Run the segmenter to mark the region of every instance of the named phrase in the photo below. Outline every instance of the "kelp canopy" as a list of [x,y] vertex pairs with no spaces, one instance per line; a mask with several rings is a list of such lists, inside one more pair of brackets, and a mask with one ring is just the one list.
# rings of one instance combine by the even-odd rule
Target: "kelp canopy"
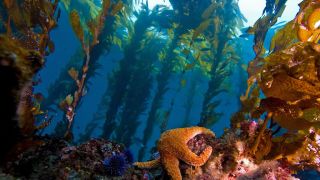
[[[235,154],[240,153],[239,149],[231,150],[239,140],[246,151],[241,154],[260,167],[260,162],[273,161],[287,167],[289,174],[304,169],[319,169],[320,88],[320,32],[319,28],[320,16],[320,2],[316,0],[304,0],[299,5],[299,12],[292,12],[297,15],[291,21],[283,23],[281,27],[275,26],[285,10],[288,0],[267,0],[262,15],[252,27],[244,28],[246,18],[241,14],[238,0],[170,0],[171,7],[157,5],[151,8],[148,1],[104,0],[100,1],[90,0],[73,1],[69,0],[5,0],[0,3],[0,55],[1,105],[0,138],[3,145],[0,152],[1,165],[11,161],[28,148],[49,147],[48,142],[58,143],[53,138],[75,145],[86,142],[80,149],[88,146],[97,147],[104,143],[108,144],[103,150],[107,155],[97,163],[106,169],[99,173],[110,175],[122,175],[125,169],[132,168],[132,173],[146,173],[133,168],[131,155],[140,160],[154,158],[164,165],[167,158],[155,157],[160,147],[162,155],[180,154],[163,149],[167,145],[160,140],[161,147],[155,145],[160,133],[169,134],[167,129],[199,125],[195,129],[212,128],[222,134],[221,138],[193,137],[182,145],[201,146],[191,150],[202,152],[207,144],[221,148],[212,153],[212,157],[220,152],[229,158],[220,161],[231,164],[223,173],[233,171],[236,166]],[[182,174],[194,178],[201,176],[188,169],[188,164],[181,164]],[[61,47],[66,36],[70,37],[70,48],[75,50],[67,55]],[[112,161],[124,165],[114,172]],[[237,81],[247,81],[247,87],[242,83],[238,88]],[[169,139],[170,147],[176,147],[174,140]],[[253,55],[253,60],[246,56],[247,51]],[[131,149],[134,155],[128,153],[124,146]],[[230,124],[230,128],[226,129],[220,124]],[[275,28],[275,32],[269,38],[268,34]],[[252,50],[244,49],[249,45],[253,45]],[[57,159],[71,158],[67,155]],[[269,48],[265,47],[270,38]],[[10,167],[8,172],[16,168]],[[88,141],[92,138],[101,139]],[[118,146],[115,142],[124,144]],[[164,169],[169,172],[173,169]]]

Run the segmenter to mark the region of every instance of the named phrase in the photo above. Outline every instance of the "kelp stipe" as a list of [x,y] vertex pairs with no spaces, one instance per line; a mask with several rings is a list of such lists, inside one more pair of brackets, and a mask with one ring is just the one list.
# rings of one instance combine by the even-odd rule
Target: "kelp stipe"
[[72,136],[71,128],[74,118],[76,110],[81,99],[84,94],[84,90],[87,80],[87,75],[89,72],[89,67],[91,64],[91,58],[90,56],[95,46],[99,43],[98,39],[105,25],[105,20],[107,16],[113,16],[117,13],[122,9],[123,5],[122,1],[117,2],[116,4],[111,4],[110,0],[105,0],[102,4],[102,9],[98,16],[92,20],[88,22],[89,36],[85,36],[85,33],[81,24],[80,16],[76,10],[71,10],[70,17],[71,25],[76,35],[80,41],[85,55],[85,59],[81,68],[81,71],[76,70],[73,68],[69,69],[68,73],[76,83],[77,88],[75,92],[69,95],[60,103],[60,107],[65,111],[65,116],[68,121],[68,126],[67,131],[65,134],[65,138],[71,138]]
[[[212,37],[213,39],[210,43],[209,47],[212,54],[209,61],[212,61],[212,65],[210,71],[210,79],[208,84],[208,88],[203,100],[201,117],[200,121],[197,125],[208,127],[212,126],[219,118],[221,114],[214,111],[220,105],[221,101],[213,99],[221,93],[226,92],[226,90],[223,86],[227,79],[230,75],[230,70],[233,63],[238,63],[239,57],[232,42],[234,37],[235,37],[234,33],[237,29],[241,28],[243,23],[244,19],[241,14],[237,3],[233,1],[227,1],[222,5],[214,2],[202,13],[203,23],[209,20],[211,21],[213,27],[209,29],[214,32],[211,34],[205,31],[204,33],[207,34],[208,38]],[[193,33],[196,34],[197,30]],[[231,15],[230,12],[234,12]],[[224,28],[227,26],[229,28]],[[211,12],[211,14],[207,12]]]

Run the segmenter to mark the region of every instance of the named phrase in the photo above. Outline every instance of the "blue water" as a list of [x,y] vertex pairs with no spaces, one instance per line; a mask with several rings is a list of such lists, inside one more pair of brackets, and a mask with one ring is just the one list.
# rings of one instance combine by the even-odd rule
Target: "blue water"
[[[101,110],[100,104],[102,99],[108,94],[107,90],[110,85],[109,79],[113,71],[119,68],[119,62],[124,58],[124,51],[114,44],[108,52],[103,54],[98,61],[101,66],[96,70],[96,74],[87,81],[87,94],[82,98],[81,102],[76,111],[76,115],[73,124],[72,131],[74,136],[73,143],[79,143],[79,135],[85,132],[89,123],[94,120],[94,114]],[[56,81],[71,57],[80,48],[80,44],[73,31],[70,25],[68,14],[62,5],[60,5],[62,10],[61,16],[59,20],[58,27],[52,31],[50,35],[54,42],[56,49],[46,60],[46,65],[37,75],[41,77],[42,83],[35,87],[35,92],[40,92],[46,97],[48,97],[48,88],[55,88],[50,86]],[[231,74],[226,78],[229,86],[228,91],[219,94],[214,99],[218,100],[222,103],[214,110],[223,114],[216,123],[210,127],[218,136],[222,135],[225,128],[229,127],[230,121],[230,116],[239,109],[239,95],[244,94],[246,86],[246,80],[247,76],[245,70],[235,66]],[[171,102],[174,102],[173,107],[168,120],[167,129],[182,127],[185,116],[185,104],[193,72],[186,72],[183,76],[187,81],[187,85],[181,89],[180,84],[180,74],[173,73],[169,80],[167,93],[165,93],[161,109],[168,110]],[[130,148],[136,157],[140,148],[148,148],[145,158],[149,158],[152,154],[148,152],[155,144],[160,135],[160,123],[155,121],[154,124],[154,130],[146,146],[142,146],[140,140],[142,138],[151,104],[155,91],[156,86],[154,84],[147,102],[147,107],[140,115],[138,119],[139,125],[131,128],[136,128],[136,133],[131,135],[133,140]],[[204,77],[198,83],[198,87],[193,99],[193,103],[190,114],[190,126],[195,125],[199,122],[204,94],[208,88],[208,78]],[[255,57],[252,49],[253,43],[253,37],[249,36],[245,38],[235,37],[241,46],[241,53],[239,53],[241,60],[240,64],[246,64]],[[54,134],[55,127],[58,122],[62,121],[64,114],[57,106],[53,106],[57,112],[53,113],[55,116],[53,122],[49,127],[45,129],[44,134]],[[97,120],[97,125],[94,131],[91,135],[92,138],[101,137],[101,135],[107,109],[102,109],[101,114],[104,114],[101,120]],[[267,49],[274,31],[270,30],[267,36],[265,43]],[[153,76],[153,83],[155,83],[155,76]],[[296,12],[292,12],[293,16]]]

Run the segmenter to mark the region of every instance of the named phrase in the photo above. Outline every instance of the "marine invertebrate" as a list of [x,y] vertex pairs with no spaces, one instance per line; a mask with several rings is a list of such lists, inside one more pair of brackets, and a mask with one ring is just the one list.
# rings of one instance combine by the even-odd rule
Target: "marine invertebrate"
[[201,166],[206,163],[212,152],[212,147],[208,146],[203,150],[199,156],[194,153],[189,149],[187,145],[188,141],[194,137],[199,134],[205,134],[213,137],[216,135],[212,131],[206,128],[200,127],[194,126],[196,127],[180,128],[169,130],[163,133],[160,138],[157,147],[160,154],[160,158],[152,161],[144,162],[137,162],[133,164],[136,166],[142,168],[151,168],[157,166],[161,163],[172,178],[172,179],[177,180],[182,179],[182,177],[179,168],[179,159],[186,163],[193,166]]
[[103,164],[106,170],[108,175],[115,176],[119,176],[123,175],[125,171],[127,168],[127,164],[125,156],[122,154],[115,154],[110,157],[106,158],[103,162]]
[[130,164],[132,164],[134,160],[134,157],[132,153],[129,149],[125,149],[123,153],[125,155],[126,159],[126,161]]

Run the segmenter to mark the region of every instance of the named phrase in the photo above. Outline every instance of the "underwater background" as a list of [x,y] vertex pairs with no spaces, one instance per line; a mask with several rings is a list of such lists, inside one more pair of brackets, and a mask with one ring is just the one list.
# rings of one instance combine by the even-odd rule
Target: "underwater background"
[[[1,96],[1,138],[4,148],[0,151],[1,178],[52,179],[181,179],[319,179],[320,151],[319,123],[320,119],[320,29],[320,1],[315,0],[81,0],[3,0],[0,4],[0,70],[2,85]],[[212,150],[204,163],[189,162],[178,146],[182,138],[190,138],[185,143],[200,157],[207,152],[204,146],[210,146]],[[169,155],[179,159],[177,167],[170,167]],[[139,163],[155,159],[161,168]],[[215,133],[214,138],[206,135],[207,129]]]

